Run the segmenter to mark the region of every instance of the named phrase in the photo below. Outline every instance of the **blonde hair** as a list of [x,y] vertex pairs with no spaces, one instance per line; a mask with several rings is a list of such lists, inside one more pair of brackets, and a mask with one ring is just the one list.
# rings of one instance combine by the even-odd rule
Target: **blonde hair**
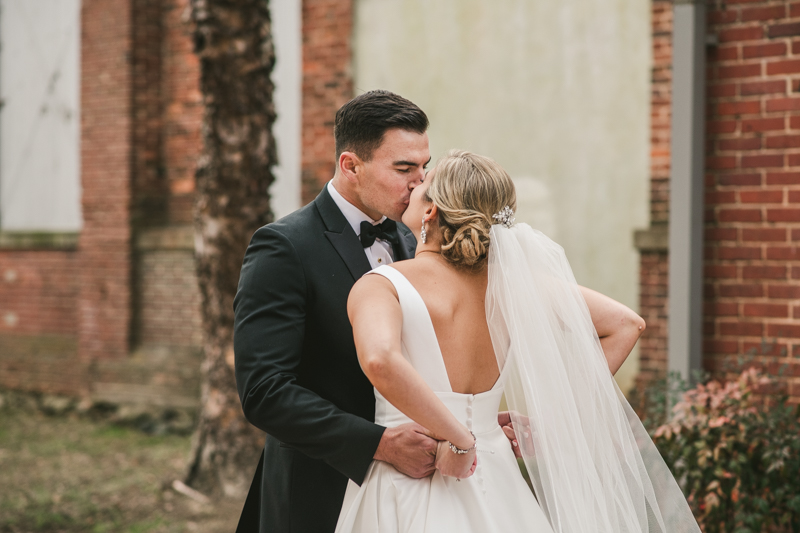
[[504,169],[495,161],[487,157],[460,150],[451,150],[437,163],[426,194],[426,200],[431,201],[439,208],[438,222],[441,239],[441,253],[445,259],[456,266],[470,268],[478,268],[484,266],[490,244],[490,231],[492,224],[498,223],[491,217],[507,206],[516,210],[516,195],[513,182]]

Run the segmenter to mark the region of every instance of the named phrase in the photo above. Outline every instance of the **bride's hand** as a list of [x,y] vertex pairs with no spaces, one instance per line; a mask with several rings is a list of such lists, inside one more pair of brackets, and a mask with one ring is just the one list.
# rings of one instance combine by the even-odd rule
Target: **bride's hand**
[[435,461],[435,466],[443,475],[462,479],[470,477],[474,472],[477,466],[477,455],[475,449],[465,454],[456,454],[451,450],[447,441],[439,441]]

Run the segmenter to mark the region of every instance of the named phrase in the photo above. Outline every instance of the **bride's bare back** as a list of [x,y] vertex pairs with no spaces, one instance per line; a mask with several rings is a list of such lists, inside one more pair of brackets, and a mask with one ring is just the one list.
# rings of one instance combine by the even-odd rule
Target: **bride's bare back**
[[395,263],[391,266],[403,274],[420,294],[429,312],[442,354],[452,390],[459,393],[476,394],[491,389],[498,378],[499,371],[486,320],[485,307],[485,298],[488,279],[486,269],[474,272],[454,268],[437,254],[429,252],[420,254],[417,259]]

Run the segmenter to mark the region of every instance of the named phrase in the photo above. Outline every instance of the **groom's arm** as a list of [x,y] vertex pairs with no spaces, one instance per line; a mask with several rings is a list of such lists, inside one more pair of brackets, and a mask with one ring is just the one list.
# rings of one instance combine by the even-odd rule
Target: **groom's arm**
[[311,457],[322,460],[356,482],[361,483],[377,449],[385,428],[340,409],[310,390],[298,385],[297,381],[304,338],[307,289],[303,268],[295,249],[286,237],[269,227],[263,227],[255,233],[245,255],[234,305],[235,315],[234,340],[236,381],[245,416],[253,425]]

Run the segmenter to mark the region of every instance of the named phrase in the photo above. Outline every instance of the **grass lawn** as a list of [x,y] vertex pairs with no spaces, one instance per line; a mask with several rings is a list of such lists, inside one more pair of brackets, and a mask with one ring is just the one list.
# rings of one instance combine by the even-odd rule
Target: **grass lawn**
[[106,532],[183,532],[228,533],[234,531],[243,502],[217,498],[211,504],[200,504],[175,492],[170,488],[172,481],[182,477],[190,449],[190,436],[148,436],[139,431],[68,415],[53,417],[39,413],[0,408],[0,533],[55,532],[101,533]]

